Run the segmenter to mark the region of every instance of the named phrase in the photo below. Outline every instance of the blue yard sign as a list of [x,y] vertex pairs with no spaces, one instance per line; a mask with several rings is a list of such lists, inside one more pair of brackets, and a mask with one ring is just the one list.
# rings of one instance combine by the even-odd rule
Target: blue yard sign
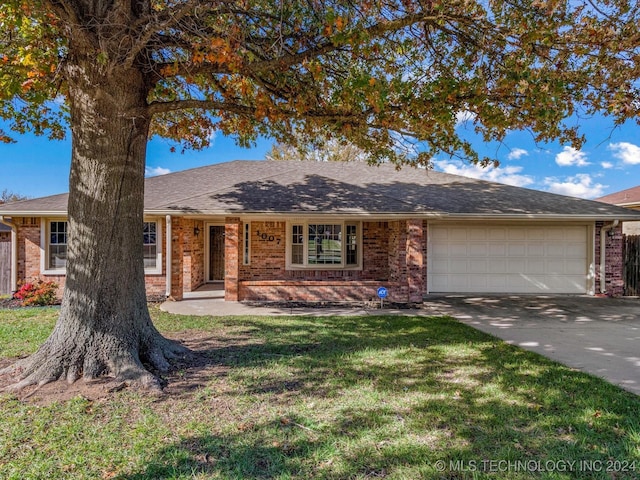
[[379,287],[377,290],[377,294],[380,299],[382,299],[386,298],[388,294],[388,290],[384,287]]

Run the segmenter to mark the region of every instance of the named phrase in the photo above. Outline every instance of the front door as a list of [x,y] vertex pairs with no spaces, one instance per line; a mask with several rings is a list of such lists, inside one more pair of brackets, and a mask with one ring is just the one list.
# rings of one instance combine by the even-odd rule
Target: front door
[[210,225],[208,235],[209,248],[208,279],[209,282],[222,281],[224,280],[225,259],[225,252],[224,237],[225,227]]

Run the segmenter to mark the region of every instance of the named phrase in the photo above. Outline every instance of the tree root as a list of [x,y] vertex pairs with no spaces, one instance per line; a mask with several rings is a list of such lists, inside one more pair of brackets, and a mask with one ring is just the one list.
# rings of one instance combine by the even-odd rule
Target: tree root
[[[91,341],[80,344],[67,340],[58,343],[54,334],[34,354],[0,370],[0,375],[9,375],[17,377],[17,381],[2,390],[7,392],[16,393],[35,385],[37,389],[27,395],[30,396],[46,384],[64,379],[70,385],[81,378],[88,381],[104,376],[113,377],[114,381],[131,388],[158,392],[162,392],[162,381],[152,372],[165,373],[171,369],[171,363],[189,354],[190,350],[175,341],[169,340],[157,333],[148,337],[138,349],[122,345],[111,337],[113,344],[109,345],[102,342]],[[91,345],[100,345],[94,348],[87,348]]]

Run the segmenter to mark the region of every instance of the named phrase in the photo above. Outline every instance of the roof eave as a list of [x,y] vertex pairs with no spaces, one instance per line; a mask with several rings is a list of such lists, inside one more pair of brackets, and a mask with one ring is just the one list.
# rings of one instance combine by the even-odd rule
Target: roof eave
[[631,221],[640,221],[640,214],[618,214],[608,213],[596,215],[592,214],[525,214],[495,213],[487,214],[435,212],[409,212],[405,211],[391,212],[354,212],[344,211],[322,212],[296,211],[224,211],[220,210],[200,211],[191,211],[163,210],[145,210],[145,215],[173,215],[191,217],[225,216],[229,217],[233,216],[252,217],[281,217],[285,218],[300,217],[322,217],[335,216],[343,218],[362,218],[391,219],[400,217],[409,218],[469,220],[546,220],[564,221],[568,220],[585,221],[612,220]]
[[40,210],[28,211],[6,210],[1,210],[0,215],[6,217],[64,217],[68,215],[66,210],[62,211],[58,210]]

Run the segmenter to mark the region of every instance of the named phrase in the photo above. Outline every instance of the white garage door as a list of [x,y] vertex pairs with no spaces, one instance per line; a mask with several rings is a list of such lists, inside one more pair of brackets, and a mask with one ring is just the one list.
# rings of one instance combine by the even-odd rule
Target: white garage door
[[565,293],[584,294],[587,290],[587,260],[588,230],[586,226],[542,226],[538,227],[518,226],[455,226],[433,225],[428,228],[429,239],[428,252],[428,290],[432,293],[442,292],[479,293]]

